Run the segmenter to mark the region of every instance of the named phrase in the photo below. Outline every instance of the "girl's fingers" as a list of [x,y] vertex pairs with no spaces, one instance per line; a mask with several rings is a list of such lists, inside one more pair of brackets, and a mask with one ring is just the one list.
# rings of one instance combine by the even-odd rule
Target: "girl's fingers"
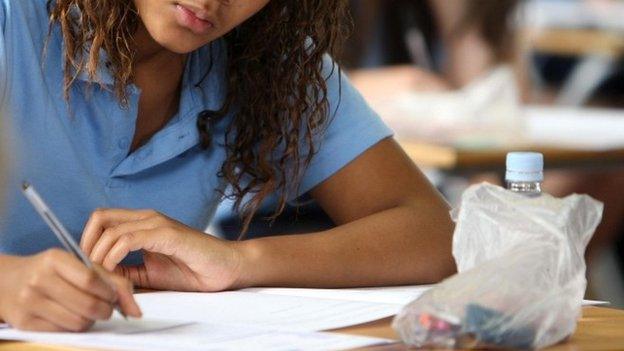
[[89,320],[104,320],[109,319],[112,313],[112,302],[103,300],[90,293],[78,290],[77,288],[58,276],[54,276],[49,279],[41,286],[40,291],[48,298],[59,303],[62,307],[75,314]]
[[114,209],[99,209],[94,211],[85,226],[80,245],[83,250],[89,257],[101,234],[108,228],[124,222],[134,221],[149,217],[155,213],[153,210],[136,210]]
[[133,286],[131,282],[127,279],[121,276],[107,272],[103,272],[102,274],[106,274],[106,279],[110,281],[114,285],[117,292],[118,299],[117,300],[118,304],[122,310],[125,314],[132,317],[139,318],[142,316],[142,312],[140,308],[136,302],[133,295]]
[[88,293],[111,303],[117,299],[116,293],[110,285],[105,282],[97,272],[91,269],[87,268],[84,264],[67,252],[54,250],[50,253],[51,263],[57,275],[82,292]]
[[120,234],[117,233],[113,228],[105,229],[104,231],[97,240],[91,252],[87,254],[92,262],[98,264],[102,264],[103,260],[110,248],[114,245]]
[[66,330],[49,321],[39,317],[31,316],[28,320],[18,325],[12,325],[21,330],[27,331],[48,332],[62,332]]
[[33,308],[33,316],[45,320],[59,328],[61,330],[65,330],[77,332],[87,330],[94,322],[94,321],[74,313],[67,309],[58,302],[50,299],[44,298]]
[[131,232],[120,236],[114,245],[107,254],[103,262],[103,267],[110,271],[114,270],[117,265],[131,252],[143,249],[150,252],[159,253],[166,255],[174,255],[177,246],[176,239],[176,233],[166,228],[160,228],[151,230],[140,230]]
[[135,266],[122,266],[120,265],[115,268],[114,272],[119,275],[124,277],[132,282],[135,286],[143,288],[157,288],[151,285],[145,265]]
[[94,263],[102,264],[105,257],[120,237],[128,233],[140,230],[147,230],[156,228],[158,225],[158,221],[155,216],[151,218],[126,222],[107,228],[100,236],[94,246],[89,256]]

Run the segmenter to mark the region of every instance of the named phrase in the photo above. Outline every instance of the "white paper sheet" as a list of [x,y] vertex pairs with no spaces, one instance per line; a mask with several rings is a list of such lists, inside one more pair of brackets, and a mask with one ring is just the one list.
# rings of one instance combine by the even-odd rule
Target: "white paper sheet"
[[404,305],[419,297],[425,292],[434,286],[432,285],[418,285],[414,286],[375,287],[367,288],[331,289],[312,289],[290,288],[252,288],[241,290],[247,292],[252,292],[265,294],[293,296],[353,301]]
[[[335,299],[340,300],[379,303],[397,304],[403,306],[419,297],[428,290],[434,287],[434,285],[416,285],[412,286],[381,287],[367,288],[339,289],[312,289],[290,288],[251,288],[242,290],[242,291],[266,294],[296,296]],[[582,305],[587,306],[607,305],[610,302],[597,300],[583,300]]]
[[[86,333],[46,333],[24,332],[8,329],[0,330],[0,339],[7,340],[19,340],[51,344],[104,349],[129,350],[176,350],[180,351],[241,350],[332,350],[349,349],[393,342],[389,340],[331,333],[278,331],[242,325],[235,326],[216,323],[196,323],[170,329],[132,334],[121,334],[114,332],[91,331]],[[116,320],[111,323],[122,323],[123,321]]]
[[[123,335],[138,334],[151,332],[155,332],[178,328],[184,326],[194,324],[194,322],[187,322],[176,320],[133,319],[124,319],[115,312],[115,313],[111,319],[107,321],[97,321],[89,330],[89,334],[118,334]],[[5,334],[10,329],[10,325],[3,322],[0,326],[0,331]],[[79,335],[81,334],[71,333],[75,335]],[[56,335],[58,334],[52,333],[50,333]]]
[[363,323],[395,315],[402,306],[395,303],[376,303],[325,298],[268,294],[244,291],[231,291],[233,292],[202,293],[156,292],[135,295],[137,302],[141,307],[146,318],[203,322],[217,321],[224,324],[261,326],[273,329],[296,331],[313,331],[334,329]]
[[162,331],[170,329],[174,329],[180,327],[193,324],[194,322],[167,320],[148,319],[144,318],[140,319],[124,319],[115,312],[115,314],[109,321],[98,321],[90,328],[89,333],[94,334],[137,334]]

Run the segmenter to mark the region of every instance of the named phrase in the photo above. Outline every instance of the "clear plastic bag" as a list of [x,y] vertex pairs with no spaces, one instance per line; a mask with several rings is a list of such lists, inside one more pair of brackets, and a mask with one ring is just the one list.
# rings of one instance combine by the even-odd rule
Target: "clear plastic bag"
[[576,327],[586,286],[584,252],[587,244],[601,219],[603,204],[588,196],[575,194],[559,200],[546,194],[537,197],[527,197],[490,184],[483,184],[471,186],[463,195],[460,208],[451,212],[456,225],[453,241],[453,253],[459,273],[447,279],[405,307],[392,323],[406,344],[419,347],[494,348],[514,348],[525,349],[546,347],[562,340],[572,334]]

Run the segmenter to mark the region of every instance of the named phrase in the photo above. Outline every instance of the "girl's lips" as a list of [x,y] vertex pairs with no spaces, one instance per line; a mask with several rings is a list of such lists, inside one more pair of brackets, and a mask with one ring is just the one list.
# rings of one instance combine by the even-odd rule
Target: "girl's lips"
[[190,9],[182,5],[178,4],[176,6],[176,19],[179,25],[186,28],[190,30],[194,33],[200,35],[204,35],[208,33],[214,26],[210,21],[200,18]]

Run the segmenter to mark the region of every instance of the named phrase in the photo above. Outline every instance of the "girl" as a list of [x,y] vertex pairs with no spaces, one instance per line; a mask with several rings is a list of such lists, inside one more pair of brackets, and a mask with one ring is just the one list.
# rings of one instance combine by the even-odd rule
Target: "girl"
[[[0,0],[0,103],[10,128],[11,164],[4,211],[0,224],[0,317],[19,328],[37,330],[83,330],[96,320],[108,318],[116,301],[129,316],[141,315],[130,293],[129,281],[144,288],[198,291],[215,291],[262,285],[336,287],[436,282],[453,271],[450,242],[453,228],[446,204],[394,141],[390,131],[368,107],[326,53],[332,53],[342,34],[346,7],[343,0],[124,0],[56,0],[43,4],[41,0]],[[309,194],[329,214],[338,227],[324,232],[229,242],[203,233],[227,186],[247,224],[266,196],[277,194],[281,206]],[[35,185],[91,258],[111,273],[93,274],[68,254],[52,248],[59,244],[18,191],[22,179]],[[142,258],[132,258],[119,265],[130,252],[142,251]]]

